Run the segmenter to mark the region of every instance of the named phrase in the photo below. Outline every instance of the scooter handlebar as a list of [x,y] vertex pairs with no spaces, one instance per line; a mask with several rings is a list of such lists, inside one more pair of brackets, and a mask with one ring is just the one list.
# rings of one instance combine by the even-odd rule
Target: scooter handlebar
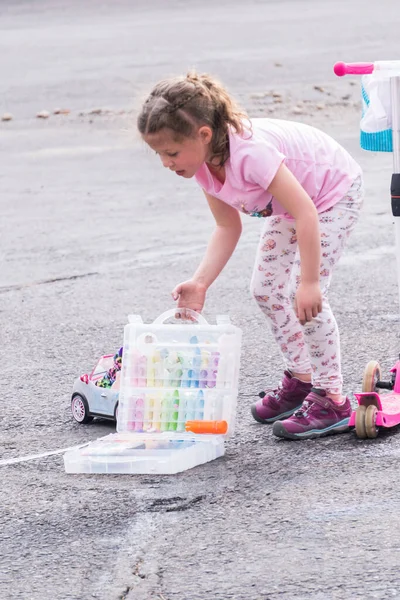
[[371,74],[374,69],[374,63],[350,63],[338,62],[333,66],[334,73],[338,76],[342,76],[350,74],[356,75],[360,75]]

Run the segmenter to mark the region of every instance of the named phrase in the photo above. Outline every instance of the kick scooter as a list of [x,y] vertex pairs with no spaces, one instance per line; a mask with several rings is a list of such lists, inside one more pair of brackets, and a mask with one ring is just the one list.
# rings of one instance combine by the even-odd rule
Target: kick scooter
[[[355,431],[358,438],[377,438],[379,427],[392,427],[400,424],[400,357],[390,371],[390,379],[386,381],[381,381],[381,369],[378,361],[370,361],[365,368],[362,385],[362,392],[354,394],[358,402],[358,408],[352,412],[349,423],[349,427],[355,427]],[[348,74],[359,75],[378,73],[383,77],[390,79],[390,95],[392,119],[393,169],[391,184],[391,199],[392,213],[395,218],[397,266],[399,286],[400,290],[400,122],[399,118],[400,102],[400,61],[378,61],[374,63],[347,63],[339,62],[334,65],[334,71],[336,75],[341,76]],[[385,393],[381,394],[379,390],[389,390]]]

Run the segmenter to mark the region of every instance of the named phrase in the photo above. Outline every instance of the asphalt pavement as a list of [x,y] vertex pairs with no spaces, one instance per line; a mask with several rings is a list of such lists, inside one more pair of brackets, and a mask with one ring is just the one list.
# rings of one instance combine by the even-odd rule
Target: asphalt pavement
[[392,155],[367,153],[359,149],[360,90],[358,78],[335,78],[332,69],[333,62],[398,59],[399,10],[397,2],[262,0],[212,2],[208,0],[22,1],[3,0],[0,4],[0,116],[10,113],[10,120],[0,121],[0,331],[3,384],[0,437],[0,598],[6,600],[231,600],[340,600],[400,598],[398,561],[400,428],[380,432],[377,440],[359,441],[352,432],[311,442],[288,442],[272,437],[270,428],[253,422],[249,408],[259,390],[276,385],[282,375],[282,361],[248,289],[260,226],[258,219],[243,218],[244,231],[236,252],[218,281],[211,287],[204,315],[213,323],[217,314],[227,314],[243,331],[240,383],[235,437],[227,442],[225,457],[174,476],[66,475],[62,453],[11,463],[15,459],[74,446],[116,431],[114,423],[98,420],[80,427],[70,416],[70,394],[75,377],[91,370],[99,356],[119,349],[128,315],[136,312],[148,323],[172,306],[170,290],[195,270],[212,230],[212,218],[194,181],[184,181],[163,169],[135,132],[135,116],[145,94],[158,79],[195,67],[219,77],[252,117],[264,115],[301,120],[326,130],[354,154],[364,168],[367,194],[362,216],[334,278],[330,297],[341,331],[345,391],[359,391],[366,361],[377,359],[386,375],[399,355],[399,303],[394,234],[389,195]]

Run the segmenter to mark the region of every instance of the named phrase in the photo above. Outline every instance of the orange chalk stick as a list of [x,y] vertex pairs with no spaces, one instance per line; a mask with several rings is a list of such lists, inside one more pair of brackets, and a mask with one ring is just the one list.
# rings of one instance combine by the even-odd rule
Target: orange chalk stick
[[228,425],[227,421],[215,421],[193,420],[185,422],[185,430],[195,433],[202,434],[225,434],[228,429]]

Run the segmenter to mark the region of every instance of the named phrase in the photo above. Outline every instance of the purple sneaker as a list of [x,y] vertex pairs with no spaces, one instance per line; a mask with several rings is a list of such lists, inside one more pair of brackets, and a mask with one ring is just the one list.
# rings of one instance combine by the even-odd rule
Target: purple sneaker
[[302,406],[304,400],[310,392],[312,387],[311,383],[304,382],[292,376],[289,371],[285,371],[283,379],[280,385],[277,389],[264,391],[259,394],[261,399],[252,405],[251,410],[253,416],[256,421],[265,424],[272,423],[279,419],[283,419],[291,415]]
[[347,431],[349,429],[348,425],[352,410],[348,397],[342,405],[335,404],[326,394],[325,390],[312,388],[312,390],[304,401],[302,407],[295,412],[293,416],[285,420],[274,423],[273,430],[273,434],[279,437],[295,440],[298,439],[309,439]]

